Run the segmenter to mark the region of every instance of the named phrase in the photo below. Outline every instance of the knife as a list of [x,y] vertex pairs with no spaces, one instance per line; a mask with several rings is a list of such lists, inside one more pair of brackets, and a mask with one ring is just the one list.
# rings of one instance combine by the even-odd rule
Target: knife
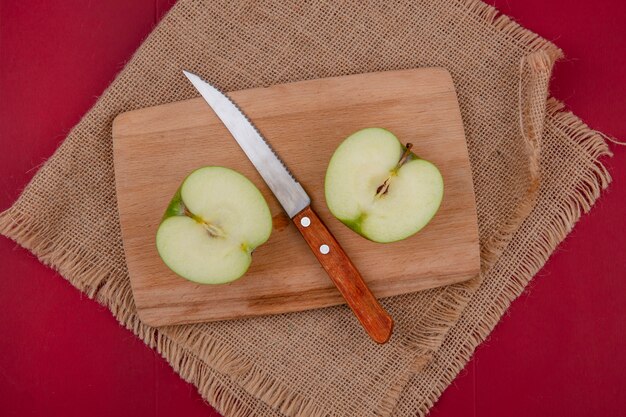
[[380,305],[367,286],[359,272],[333,236],[312,208],[310,198],[285,165],[249,119],[229,97],[197,75],[186,71],[182,71],[205,100],[232,135],[259,173],[302,235],[319,262],[325,270],[363,327],[372,339],[378,343],[386,343],[390,337],[393,327],[393,319]]

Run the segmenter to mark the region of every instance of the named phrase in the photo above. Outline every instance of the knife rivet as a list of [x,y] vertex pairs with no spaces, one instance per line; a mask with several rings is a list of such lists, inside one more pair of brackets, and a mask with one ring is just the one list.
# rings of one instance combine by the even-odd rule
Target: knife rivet
[[305,216],[301,218],[300,222],[303,227],[308,227],[311,223],[311,222],[309,218]]
[[329,253],[330,249],[328,245],[324,244],[319,247],[320,253],[324,254],[324,255]]

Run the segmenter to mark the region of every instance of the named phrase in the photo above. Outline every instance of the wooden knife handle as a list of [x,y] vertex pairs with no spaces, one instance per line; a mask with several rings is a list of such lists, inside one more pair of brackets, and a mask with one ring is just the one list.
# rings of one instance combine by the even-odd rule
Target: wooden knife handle
[[380,305],[369,289],[358,271],[331,233],[309,205],[293,218],[294,223],[317,258],[366,331],[373,340],[381,344],[387,342],[391,335],[393,327],[393,320],[389,315]]

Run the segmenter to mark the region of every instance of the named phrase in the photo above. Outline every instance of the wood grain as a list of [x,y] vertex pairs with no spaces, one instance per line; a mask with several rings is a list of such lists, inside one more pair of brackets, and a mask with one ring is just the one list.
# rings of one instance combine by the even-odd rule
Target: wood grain
[[[479,269],[478,229],[471,171],[459,108],[451,77],[445,69],[427,68],[322,79],[235,92],[230,95],[254,122],[311,196],[313,207],[349,256],[376,297],[381,298],[459,282],[475,277]],[[118,205],[126,258],[134,296],[140,317],[146,323],[154,326],[227,319],[266,314],[275,314],[343,304],[343,299],[259,175],[224,126],[201,98],[123,113],[113,123],[113,142]],[[257,185],[268,202],[274,219],[274,230],[268,242],[255,250],[251,267],[244,277],[230,284],[209,286],[186,281],[169,270],[159,258],[155,245],[155,234],[166,206],[183,179],[193,169],[208,165],[226,166],[241,172]],[[444,178],[445,190],[441,208],[429,225],[417,234],[403,241],[386,244],[373,243],[352,232],[329,213],[325,203],[323,185],[326,167],[335,148],[345,137],[359,129],[374,126],[384,127],[396,134],[401,141],[414,143],[414,152],[438,165]]]
[[300,232],[315,256],[333,282],[348,305],[371,338],[378,343],[384,343],[388,341],[391,335],[393,327],[393,320],[386,311],[382,308],[365,283],[360,273],[343,250],[337,241],[310,206],[295,215],[292,222]]

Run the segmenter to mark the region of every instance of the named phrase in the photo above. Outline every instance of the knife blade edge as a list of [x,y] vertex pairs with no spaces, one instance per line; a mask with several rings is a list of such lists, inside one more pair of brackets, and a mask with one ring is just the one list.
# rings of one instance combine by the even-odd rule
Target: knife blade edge
[[258,129],[241,108],[226,94],[211,84],[205,81],[199,76],[183,69],[184,74],[189,80],[229,131],[262,177],[291,219],[310,204],[310,198],[271,145],[265,139]]

